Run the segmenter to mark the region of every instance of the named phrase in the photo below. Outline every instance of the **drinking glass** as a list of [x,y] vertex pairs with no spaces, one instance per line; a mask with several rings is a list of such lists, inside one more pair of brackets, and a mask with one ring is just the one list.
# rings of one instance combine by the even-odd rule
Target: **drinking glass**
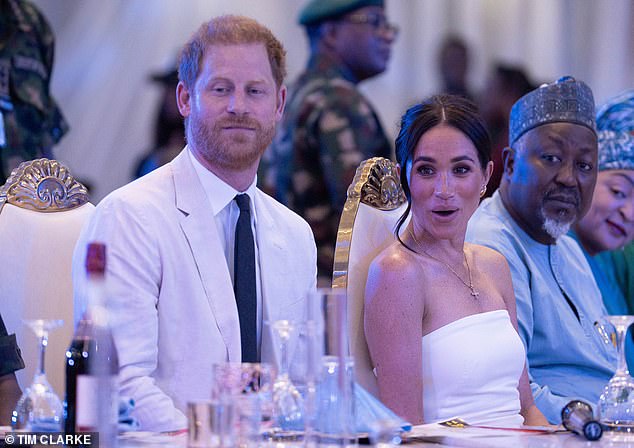
[[224,418],[233,423],[231,428],[224,428],[220,446],[232,446],[236,444],[241,447],[258,447],[262,445],[262,434],[267,432],[274,414],[272,403],[273,368],[270,364],[262,363],[221,363],[213,365],[212,401],[211,406],[215,413],[222,412],[226,414]]
[[620,315],[604,316],[605,321],[602,326],[604,332],[615,336],[615,340],[618,353],[617,369],[615,374],[609,381],[605,387],[598,401],[599,420],[610,435],[629,440],[634,440],[634,379],[630,375],[627,365],[625,354],[625,338],[628,328],[634,321],[634,316]]
[[187,448],[227,448],[235,446],[236,437],[235,430],[236,426],[234,422],[236,413],[233,404],[210,400],[196,400],[187,403],[188,435]]
[[402,444],[402,422],[396,419],[387,417],[387,418],[378,419],[370,424],[370,430],[368,434],[370,443],[376,448],[388,448]]
[[318,441],[321,445],[338,446],[348,446],[356,444],[354,387],[354,365],[352,357],[345,357],[343,369],[339,356],[323,356],[322,362],[323,370],[317,389],[317,417],[315,421],[315,433]]
[[344,289],[321,288],[315,291],[308,300],[307,313],[308,338],[313,340],[308,344],[309,350],[307,358],[309,362],[308,372],[309,382],[314,382],[315,390],[314,396],[308,395],[312,404],[307,415],[306,431],[310,440],[322,445],[339,446],[357,446],[354,392],[354,361],[349,355],[347,321],[347,297]]
[[297,435],[293,433],[304,429],[304,400],[298,389],[291,379],[290,370],[290,345],[292,339],[298,339],[299,329],[299,324],[289,320],[278,320],[268,324],[272,327],[274,337],[277,342],[280,354],[279,371],[273,385],[273,400],[277,422],[281,431],[278,431],[278,436],[283,436],[286,431],[290,435]]
[[64,324],[62,320],[42,319],[35,320],[25,320],[24,323],[35,333],[39,340],[40,352],[39,363],[32,383],[23,393],[12,415],[12,428],[17,429],[24,429],[30,431],[56,432],[61,430],[63,419],[63,409],[61,401],[52,388],[47,380],[45,372],[45,354],[48,343],[48,333]]

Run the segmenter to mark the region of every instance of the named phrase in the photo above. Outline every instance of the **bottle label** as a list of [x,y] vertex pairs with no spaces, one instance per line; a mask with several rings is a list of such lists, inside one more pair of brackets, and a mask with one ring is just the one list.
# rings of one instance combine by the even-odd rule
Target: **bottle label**
[[[103,415],[103,410],[109,410],[110,415],[105,418],[116,425],[117,424],[119,407],[118,398],[118,377],[115,375],[107,378],[109,384],[100,386],[100,381],[99,377],[91,375],[77,375],[77,381],[76,404],[76,426],[78,431],[97,431],[99,427],[100,414]],[[107,402],[100,411],[98,404],[101,401]]]
[[96,431],[98,420],[97,406],[98,400],[98,377],[87,375],[77,375],[76,404],[76,425],[78,431]]

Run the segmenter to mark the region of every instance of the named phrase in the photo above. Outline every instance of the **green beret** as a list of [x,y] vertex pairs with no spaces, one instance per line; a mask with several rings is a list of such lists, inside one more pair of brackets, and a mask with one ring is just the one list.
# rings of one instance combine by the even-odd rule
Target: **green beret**
[[312,25],[317,24],[326,20],[334,18],[364,7],[373,6],[384,6],[384,0],[310,0],[300,13],[299,18],[299,23],[303,25]]

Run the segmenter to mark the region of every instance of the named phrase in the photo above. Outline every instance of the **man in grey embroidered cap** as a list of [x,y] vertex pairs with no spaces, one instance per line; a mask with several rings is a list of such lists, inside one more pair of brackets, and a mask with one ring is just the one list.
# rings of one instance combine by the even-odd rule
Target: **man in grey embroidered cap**
[[553,83],[544,85],[520,98],[512,108],[510,118],[509,146],[503,152],[504,170],[500,188],[493,196],[483,202],[468,224],[467,240],[496,249],[506,257],[512,273],[520,335],[526,347],[531,386],[537,406],[552,423],[559,423],[562,408],[572,399],[580,399],[595,405],[604,386],[613,374],[616,366],[616,352],[612,344],[606,344],[594,325],[606,312],[590,268],[577,243],[566,235],[569,229],[589,208],[597,175],[597,137],[595,127],[593,94],[587,85],[570,77],[565,77]]
[[320,279],[331,279],[335,243],[339,219],[346,197],[346,192],[361,161],[374,156],[391,157],[391,146],[374,109],[357,88],[358,83],[380,74],[386,69],[391,47],[396,35],[396,28],[387,21],[383,0],[310,0],[301,12],[299,22],[305,26],[310,44],[311,55],[306,69],[291,87],[286,110],[277,136],[268,155],[271,164],[268,171],[260,176],[267,187],[276,197],[306,219],[313,230],[318,250],[318,267]]

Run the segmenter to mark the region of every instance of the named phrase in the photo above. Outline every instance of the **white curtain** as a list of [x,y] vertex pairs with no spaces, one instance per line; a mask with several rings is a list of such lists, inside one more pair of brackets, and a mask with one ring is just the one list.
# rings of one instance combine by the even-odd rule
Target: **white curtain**
[[[75,175],[93,184],[92,200],[96,202],[112,190],[130,181],[134,163],[151,145],[152,124],[159,97],[159,88],[148,81],[149,73],[165,70],[174,63],[178,49],[201,23],[214,15],[232,13],[248,15],[268,26],[287,47],[290,81],[299,73],[307,59],[307,42],[296,18],[305,0],[34,0],[52,24],[57,37],[56,53],[52,89],[71,126],[71,130],[55,149],[56,157],[69,165]],[[634,1],[625,0],[387,0],[388,15],[401,29],[388,70],[383,75],[362,84],[362,88],[376,107],[389,134],[395,137],[400,116],[408,105],[438,90],[437,47],[446,33],[458,34],[468,42],[471,53],[470,82],[475,92],[481,87],[492,63],[496,61],[523,65],[535,81],[551,81],[565,74],[571,74],[593,87],[597,104],[634,85]]]

